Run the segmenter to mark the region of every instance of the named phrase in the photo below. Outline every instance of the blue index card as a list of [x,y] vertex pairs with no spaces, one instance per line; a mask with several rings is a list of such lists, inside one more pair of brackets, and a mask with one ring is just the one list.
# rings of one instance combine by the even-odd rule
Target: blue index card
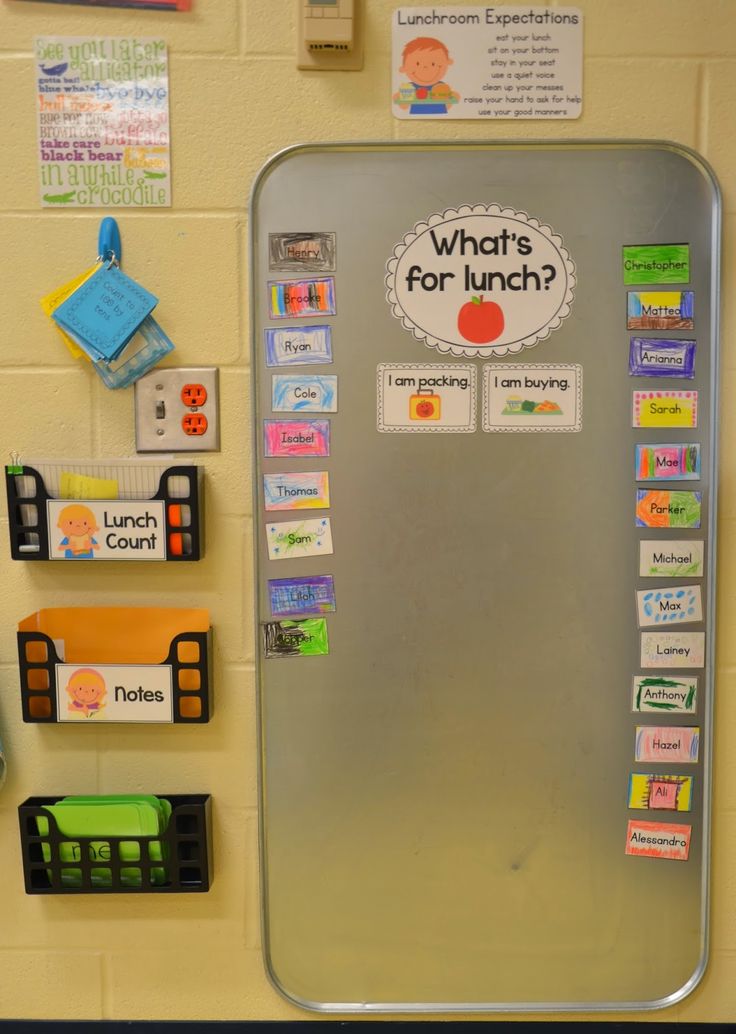
[[93,359],[113,360],[119,356],[125,346],[157,304],[158,299],[120,271],[118,267],[102,267],[53,312],[53,319],[77,340]]

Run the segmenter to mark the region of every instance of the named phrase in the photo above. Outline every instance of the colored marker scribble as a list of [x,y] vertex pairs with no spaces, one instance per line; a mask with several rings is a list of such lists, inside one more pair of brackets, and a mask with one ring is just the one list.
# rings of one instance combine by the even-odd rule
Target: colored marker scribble
[[332,315],[336,313],[334,277],[297,281],[272,281],[268,283],[270,314],[272,319],[297,318],[307,316]]
[[687,444],[636,445],[636,479],[640,481],[655,480],[699,480],[701,471],[700,458],[700,445],[696,443],[685,443]]
[[627,328],[652,330],[667,329],[694,329],[694,293],[689,291],[645,291],[643,292],[629,292],[627,304]]
[[641,527],[666,528],[670,527],[699,528],[701,523],[701,504],[702,494],[698,492],[655,490],[637,490],[636,517],[636,526]]
[[328,457],[330,450],[330,425],[328,420],[289,421],[283,420],[265,420],[264,425],[264,456],[269,457]]

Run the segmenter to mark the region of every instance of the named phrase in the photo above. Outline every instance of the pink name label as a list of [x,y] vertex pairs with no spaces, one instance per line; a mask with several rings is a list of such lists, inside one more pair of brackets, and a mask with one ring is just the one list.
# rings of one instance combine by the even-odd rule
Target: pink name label
[[649,726],[638,726],[636,730],[635,757],[636,762],[663,762],[694,763],[698,761],[699,743],[699,727]]
[[689,850],[692,827],[687,825],[630,820],[628,824],[627,833],[626,854],[687,861]]
[[328,457],[330,452],[329,439],[330,424],[328,420],[264,420],[264,456],[269,457]]

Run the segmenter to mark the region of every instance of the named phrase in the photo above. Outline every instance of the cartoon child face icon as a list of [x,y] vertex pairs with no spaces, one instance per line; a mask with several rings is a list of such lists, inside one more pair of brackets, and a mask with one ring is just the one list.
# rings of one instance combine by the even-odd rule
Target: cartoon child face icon
[[90,508],[81,504],[70,504],[62,509],[59,514],[57,525],[64,536],[59,547],[66,557],[93,557],[95,549],[100,548],[93,535],[99,528],[94,514]]
[[414,83],[420,86],[431,86],[438,83],[443,79],[453,62],[446,47],[440,41],[427,38],[423,40],[415,40],[404,49],[403,64],[399,70],[404,74]]
[[98,712],[105,706],[104,699],[106,692],[105,682],[99,672],[90,668],[82,668],[76,670],[70,677],[66,687],[66,691],[70,697],[67,708],[68,712],[82,714],[86,717]]

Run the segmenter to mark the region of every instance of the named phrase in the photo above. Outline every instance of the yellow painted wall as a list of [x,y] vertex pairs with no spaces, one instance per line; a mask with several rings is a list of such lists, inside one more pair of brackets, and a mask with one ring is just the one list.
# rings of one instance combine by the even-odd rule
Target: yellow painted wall
[[[221,372],[223,452],[207,456],[208,557],[196,567],[111,564],[93,568],[3,562],[0,581],[0,726],[10,760],[10,776],[0,795],[0,1016],[30,1018],[299,1019],[307,1015],[280,999],[265,978],[259,950],[255,704],[252,643],[248,399],[247,197],[254,174],[271,153],[296,142],[333,139],[668,138],[696,148],[711,161],[725,191],[725,233],[719,590],[718,721],[716,744],[711,962],[702,984],[683,1004],[640,1019],[706,1021],[736,1020],[736,636],[736,459],[730,445],[736,436],[736,337],[734,292],[736,208],[736,3],[732,0],[576,0],[585,13],[584,115],[574,122],[435,122],[418,126],[390,115],[390,16],[398,1],[368,0],[365,69],[359,73],[302,73],[295,68],[295,0],[195,0],[191,15],[128,12],[0,0],[0,320],[3,461],[12,448],[28,456],[113,456],[134,454],[132,391],[108,392],[87,368],[71,360],[40,312],[38,296],[80,271],[94,258],[99,211],[41,211],[37,181],[33,40],[36,34],[161,36],[169,42],[174,207],[169,210],[119,210],[127,271],[161,296],[156,315],[176,343],[175,363],[219,365]],[[17,620],[38,607],[71,604],[205,605],[210,608],[216,633],[215,666],[216,718],[204,728],[115,727],[96,731],[21,724],[14,631]],[[30,794],[82,792],[80,791],[212,792],[215,802],[215,883],[207,896],[26,897],[22,889],[16,805]]]

